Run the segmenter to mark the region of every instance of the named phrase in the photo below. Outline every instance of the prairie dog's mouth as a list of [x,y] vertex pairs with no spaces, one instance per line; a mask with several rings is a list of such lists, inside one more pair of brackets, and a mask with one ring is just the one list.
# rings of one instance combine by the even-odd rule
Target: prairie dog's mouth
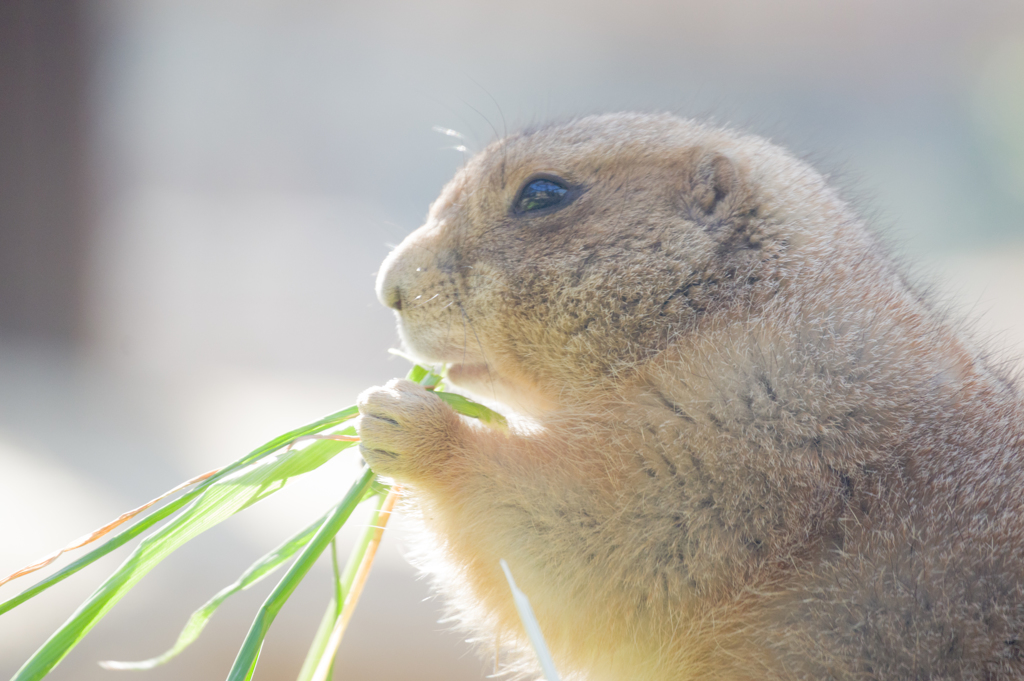
[[483,363],[454,363],[449,365],[447,373],[449,379],[455,384],[476,382],[482,379],[495,378],[495,373],[488,364]]
[[557,408],[557,401],[546,395],[535,385],[516,377],[517,373],[502,374],[497,371],[494,365],[483,362],[466,362],[449,364],[447,374],[450,384],[470,392],[474,397],[486,401],[493,400],[522,415],[538,416]]

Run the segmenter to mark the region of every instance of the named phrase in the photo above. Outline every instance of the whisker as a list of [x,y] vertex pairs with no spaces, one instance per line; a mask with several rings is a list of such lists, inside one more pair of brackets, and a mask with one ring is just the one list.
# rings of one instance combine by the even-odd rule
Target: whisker
[[[495,386],[495,380],[490,368],[491,364],[481,342],[478,334],[475,329],[469,316],[460,302],[459,307],[463,317],[464,328],[467,326],[472,331],[487,373],[489,382],[491,389],[492,397],[497,397]],[[464,354],[466,348],[464,344]]]
[[[507,148],[508,130],[507,125],[502,108],[495,97],[489,91],[473,78],[467,75],[468,78],[489,97],[498,110],[503,126],[503,135],[499,138],[501,141],[502,158],[501,171],[501,186],[505,187],[505,172],[507,164]],[[497,137],[497,132],[491,124],[489,120],[485,118]]]
[[[448,346],[451,335],[452,315],[448,315],[448,323],[445,335],[444,345]],[[453,303],[455,302],[455,298],[453,297],[451,302]]]
[[408,309],[414,309],[418,307],[425,305],[436,298],[437,298],[442,294],[438,293],[425,300],[421,301],[419,300],[420,296],[418,296],[412,300],[413,305]]
[[456,138],[460,140],[464,140],[465,138],[463,134],[453,129],[443,127],[443,126],[436,125],[432,127],[433,131],[440,133],[444,135]]
[[460,303],[458,307],[462,313],[464,334],[463,349],[463,363],[465,363],[468,351],[468,337],[467,333],[468,327],[468,316],[465,312],[464,308]]

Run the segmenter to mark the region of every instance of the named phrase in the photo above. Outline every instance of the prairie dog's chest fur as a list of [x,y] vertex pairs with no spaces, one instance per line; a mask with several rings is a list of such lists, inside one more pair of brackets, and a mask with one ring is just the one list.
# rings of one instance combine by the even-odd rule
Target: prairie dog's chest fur
[[505,558],[532,601],[560,670],[571,679],[1024,678],[1024,535],[1022,528],[1024,408],[1016,386],[987,367],[979,354],[905,282],[859,220],[812,169],[765,141],[666,116],[625,114],[588,118],[503,139],[469,162],[434,203],[427,222],[389,256],[377,279],[380,299],[397,312],[407,348],[425,360],[450,363],[450,382],[532,418],[535,427],[502,435],[467,424],[426,391],[399,381],[361,397],[363,452],[376,470],[406,484],[430,538],[421,558],[467,628],[509,650],[508,669],[530,669],[530,658],[497,559]]

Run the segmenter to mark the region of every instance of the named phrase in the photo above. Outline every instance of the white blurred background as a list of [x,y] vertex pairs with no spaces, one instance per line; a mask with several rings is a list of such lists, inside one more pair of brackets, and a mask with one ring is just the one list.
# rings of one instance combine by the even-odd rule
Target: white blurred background
[[[623,109],[667,110],[745,127],[792,148],[827,173],[928,280],[955,299],[1007,362],[1019,362],[1024,344],[1024,6],[1019,0],[834,0],[668,0],[488,3],[453,0],[354,2],[338,0],[5,0],[0,6],[0,569],[4,575],[199,472],[225,463],[280,432],[351,403],[360,389],[407,371],[385,351],[397,341],[390,313],[373,298],[373,274],[389,248],[420,223],[429,203],[464,158],[433,126],[460,130],[472,152],[508,128],[573,115]],[[200,538],[151,574],[52,674],[54,680],[114,679],[127,673],[102,671],[95,660],[149,658],[170,646],[189,613],[261,555],[331,505],[345,487],[351,462],[339,460],[310,480]],[[441,609],[402,558],[401,526],[390,533],[335,670],[337,679],[482,679],[491,669],[438,621]],[[125,555],[121,552],[0,618],[0,676],[8,677]],[[223,679],[254,613],[275,579],[228,602],[193,649],[143,679]],[[320,566],[275,623],[255,678],[293,679],[330,593],[327,565]],[[0,587],[1,600],[32,583]]]

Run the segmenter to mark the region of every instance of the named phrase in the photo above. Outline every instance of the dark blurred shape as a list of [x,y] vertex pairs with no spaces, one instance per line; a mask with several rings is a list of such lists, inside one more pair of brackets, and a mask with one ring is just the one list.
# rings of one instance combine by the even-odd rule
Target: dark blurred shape
[[88,224],[85,177],[87,127],[86,114],[86,83],[85,14],[82,0],[3,0],[0,4],[0,336],[69,344],[74,342],[82,323],[84,266]]

